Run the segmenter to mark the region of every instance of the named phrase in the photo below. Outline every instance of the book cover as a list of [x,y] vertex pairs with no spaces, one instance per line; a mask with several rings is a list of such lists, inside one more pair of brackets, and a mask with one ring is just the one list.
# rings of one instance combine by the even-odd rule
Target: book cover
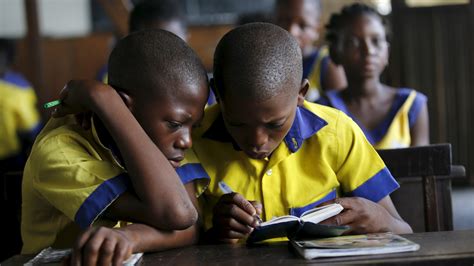
[[322,225],[318,223],[340,213],[344,208],[339,204],[332,204],[312,209],[305,212],[299,217],[289,215],[277,217],[265,222],[261,223],[259,227],[254,230],[247,239],[247,243],[254,243],[273,238],[280,237],[296,238],[297,239],[304,238],[327,237],[340,235],[350,227],[346,226]]
[[421,246],[401,236],[391,233],[379,233],[377,234],[358,235],[342,236],[309,240],[291,240],[291,243],[297,252],[306,259],[312,259],[320,257],[332,257],[349,256],[364,255],[383,254],[405,252],[418,250]]

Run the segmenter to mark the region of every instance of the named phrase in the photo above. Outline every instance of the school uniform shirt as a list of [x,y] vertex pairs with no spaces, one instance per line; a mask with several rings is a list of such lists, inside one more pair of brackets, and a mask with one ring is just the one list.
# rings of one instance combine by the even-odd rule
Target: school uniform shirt
[[23,163],[26,158],[23,158],[27,148],[21,140],[33,140],[40,129],[40,117],[36,107],[36,95],[30,84],[19,74],[8,70],[0,80],[0,161],[5,161]]
[[[132,190],[130,179],[121,158],[120,153],[112,139],[103,126],[96,127],[93,122],[91,130],[84,130],[75,121],[74,116],[68,116],[61,118],[51,119],[39,135],[34,145],[24,171],[22,193],[22,221],[21,228],[23,243],[22,255],[36,253],[49,246],[70,248],[74,242],[80,229],[84,229],[92,225],[101,225],[111,227],[117,226],[119,222],[105,219],[100,214],[126,190]],[[194,181],[189,178],[186,182]]]
[[[306,210],[313,208],[326,201],[343,196],[354,196],[361,197],[377,202],[399,187],[379,156],[355,123],[343,113],[335,109],[316,104],[305,102],[304,106],[297,108],[294,123],[284,139],[268,159],[252,159],[239,149],[226,130],[218,104],[207,109],[202,126],[193,132],[193,148],[187,151],[184,162],[177,170],[182,179],[210,177],[210,183],[200,200],[203,207],[204,225],[206,230],[212,227],[212,211],[219,198],[224,194],[219,188],[218,183],[223,180],[232,190],[241,194],[247,199],[260,201],[263,205],[262,219],[266,221],[275,217],[289,214],[299,216]],[[205,188],[199,187],[201,191]]]
[[313,52],[308,56],[303,59],[303,78],[308,79],[310,86],[307,93],[305,97],[307,101],[314,102],[321,97],[320,96],[322,93],[322,88],[323,80],[327,73],[328,66],[330,57],[329,56],[329,51],[327,46],[323,46]]
[[340,92],[332,91],[328,92],[325,98],[321,99],[320,103],[339,109],[351,117],[360,127],[371,144],[377,149],[388,149],[409,147],[411,143],[411,139],[410,130],[415,123],[419,115],[420,110],[427,101],[427,97],[423,94],[412,89],[404,88],[400,88],[397,92],[394,103],[392,105],[388,114],[382,122],[375,128],[371,130],[368,129],[351,114],[343,100]]

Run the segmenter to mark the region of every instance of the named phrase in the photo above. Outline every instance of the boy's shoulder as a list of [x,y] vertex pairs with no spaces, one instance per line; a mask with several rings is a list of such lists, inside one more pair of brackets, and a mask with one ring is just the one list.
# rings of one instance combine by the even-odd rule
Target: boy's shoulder
[[328,124],[322,129],[328,131],[334,131],[342,125],[353,124],[353,120],[343,112],[335,108],[323,105],[316,103],[305,101],[303,107],[322,119]]

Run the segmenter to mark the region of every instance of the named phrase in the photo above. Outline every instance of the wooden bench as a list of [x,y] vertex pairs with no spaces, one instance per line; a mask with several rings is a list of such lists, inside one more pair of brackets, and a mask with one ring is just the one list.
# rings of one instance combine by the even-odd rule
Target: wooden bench
[[432,231],[444,231],[453,229],[453,221],[451,191],[451,179],[456,178],[465,177],[465,170],[463,166],[457,165],[452,165],[451,144],[433,144],[433,145],[396,149],[378,150],[380,155],[393,175],[400,184],[400,189],[391,194],[392,199],[400,214],[412,227],[415,232]]

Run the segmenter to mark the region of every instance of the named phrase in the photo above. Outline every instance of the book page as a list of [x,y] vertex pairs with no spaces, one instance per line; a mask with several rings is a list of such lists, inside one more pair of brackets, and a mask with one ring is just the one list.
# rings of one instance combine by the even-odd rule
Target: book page
[[274,224],[287,222],[292,221],[298,221],[299,219],[298,217],[290,215],[285,215],[287,216],[283,216],[275,217],[268,221],[261,223],[260,226],[265,226]]
[[343,209],[343,207],[339,204],[336,203],[328,205],[312,209],[303,213],[300,219],[306,222],[318,223],[336,215],[340,213]]

